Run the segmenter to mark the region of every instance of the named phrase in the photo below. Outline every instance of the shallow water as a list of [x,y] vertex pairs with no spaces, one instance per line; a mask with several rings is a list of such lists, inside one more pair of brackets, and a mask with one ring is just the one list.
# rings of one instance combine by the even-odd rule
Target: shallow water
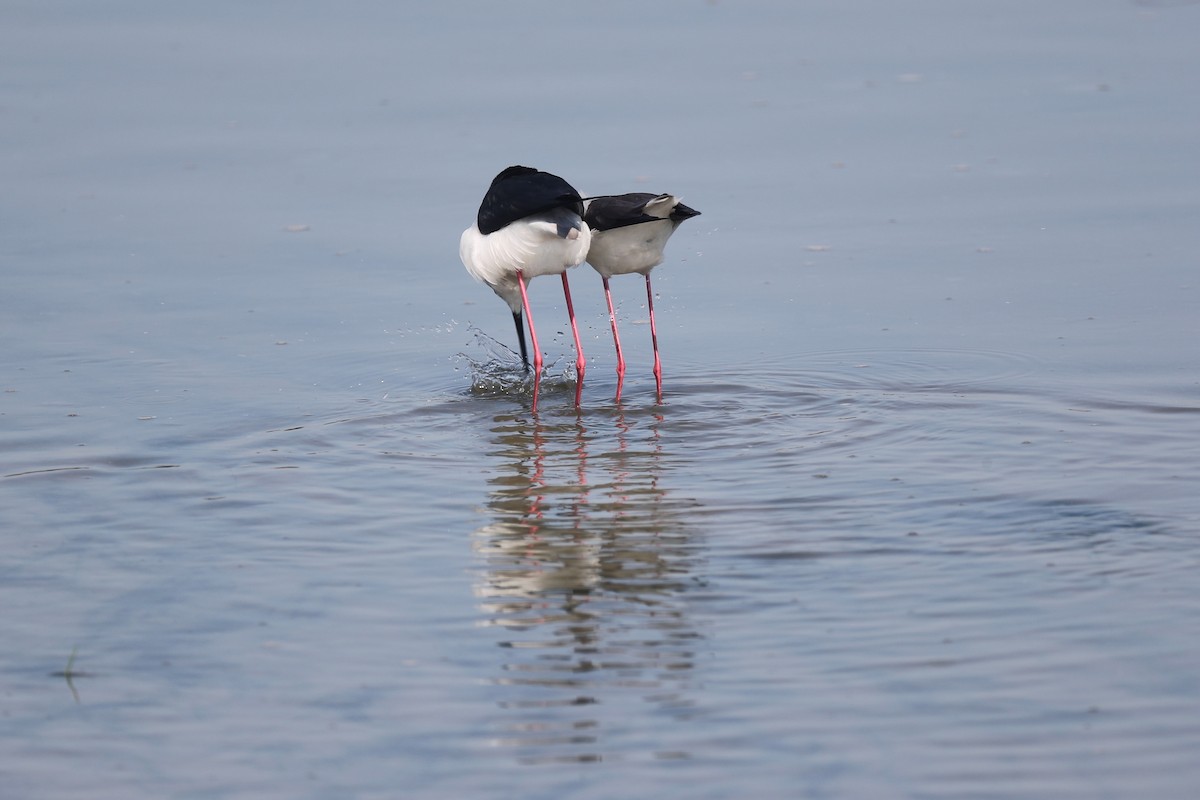
[[[0,780],[11,797],[623,797],[687,793],[699,797],[1190,797],[1200,776],[1200,650],[1197,315],[1197,5],[1188,3],[918,4],[614,4],[582,10],[549,5],[250,9],[224,3],[189,10],[135,2],[107,6],[19,4],[1,33],[4,197],[0,234],[0,608]],[[573,348],[557,281],[534,281],[530,292],[549,366],[536,415],[514,357],[509,311],[457,263],[456,244],[492,174],[512,162],[562,173],[583,191],[673,190],[704,214],[680,228],[654,278],[666,397],[655,403],[643,287],[636,277],[613,280],[629,368],[619,405],[600,279],[584,267],[571,275],[589,362],[581,409],[573,408]]]

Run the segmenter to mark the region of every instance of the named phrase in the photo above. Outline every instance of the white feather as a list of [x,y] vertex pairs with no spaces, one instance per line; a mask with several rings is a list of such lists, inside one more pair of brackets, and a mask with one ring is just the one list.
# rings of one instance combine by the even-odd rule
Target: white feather
[[583,262],[588,252],[592,237],[592,231],[578,216],[568,211],[560,209],[548,213],[522,219],[488,235],[483,235],[475,224],[464,231],[460,240],[460,258],[471,275],[490,286],[509,306],[514,313],[522,310],[522,302],[516,274],[520,269],[526,281],[541,275],[558,274]]
[[620,274],[640,273],[645,274],[664,261],[664,249],[669,238],[680,224],[668,218],[681,199],[668,193],[656,197],[647,202],[642,210],[649,216],[657,217],[657,221],[650,221],[594,232],[592,242],[586,259],[605,279]]

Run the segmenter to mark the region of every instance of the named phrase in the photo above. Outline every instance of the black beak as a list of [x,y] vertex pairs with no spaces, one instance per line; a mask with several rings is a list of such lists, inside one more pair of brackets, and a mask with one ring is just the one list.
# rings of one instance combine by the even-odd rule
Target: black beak
[[530,370],[530,363],[528,358],[526,341],[522,313],[519,311],[513,312],[513,317],[520,344],[520,351],[525,370],[528,374]]

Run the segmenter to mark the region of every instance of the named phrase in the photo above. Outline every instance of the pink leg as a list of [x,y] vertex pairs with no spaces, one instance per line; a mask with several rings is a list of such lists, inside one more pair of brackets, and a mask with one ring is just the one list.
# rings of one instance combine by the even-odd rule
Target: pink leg
[[584,378],[586,363],[577,326],[566,271],[561,274],[566,303],[570,320],[577,353],[577,382],[575,402],[577,406],[581,405],[581,395]]
[[623,382],[623,377],[625,370],[625,363],[618,333],[618,329],[613,302],[610,295],[609,278],[602,276],[603,284],[609,312],[612,331],[616,350],[617,360],[617,368],[618,382],[615,400],[619,401]]
[[652,337],[654,356],[654,365],[653,370],[656,381],[657,393],[657,399],[661,404],[662,398],[662,371],[658,348],[656,328],[653,305],[653,292],[651,286],[651,282],[649,273],[645,275],[646,283],[649,315]]
[[536,334],[527,296],[526,283],[522,271],[518,270],[516,274],[522,297],[525,317],[528,325],[533,351],[534,377],[532,411],[536,412],[537,408],[540,380],[543,364],[543,360]]

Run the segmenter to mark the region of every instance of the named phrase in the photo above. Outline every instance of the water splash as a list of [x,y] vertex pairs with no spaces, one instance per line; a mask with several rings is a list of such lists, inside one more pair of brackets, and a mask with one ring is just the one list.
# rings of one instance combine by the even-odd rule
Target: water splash
[[[518,353],[472,325],[469,330],[473,337],[474,351],[459,353],[455,359],[460,363],[465,362],[471,373],[470,394],[482,397],[531,397],[533,389],[533,371],[526,369]],[[544,366],[541,387],[542,391],[552,391],[573,390],[576,384],[574,360],[558,358]]]

